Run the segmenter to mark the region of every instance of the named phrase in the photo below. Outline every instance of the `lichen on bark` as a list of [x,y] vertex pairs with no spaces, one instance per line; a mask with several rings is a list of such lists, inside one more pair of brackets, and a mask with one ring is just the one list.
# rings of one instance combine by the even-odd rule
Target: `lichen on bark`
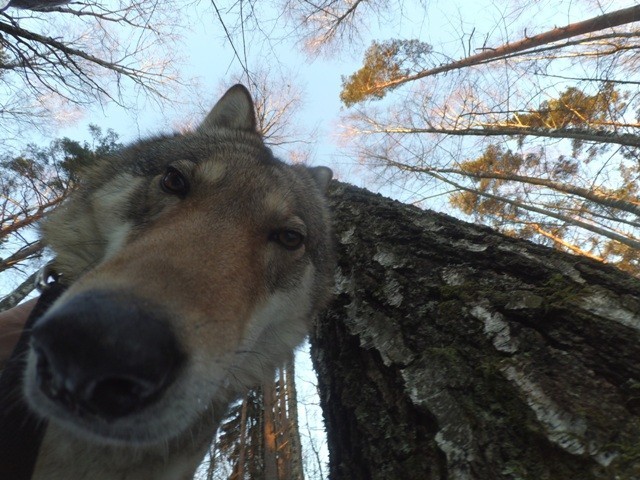
[[331,479],[639,479],[640,471],[640,282],[621,272],[581,257],[563,254],[445,216],[395,202],[351,186],[336,183],[332,195],[339,263],[336,275],[336,297],[329,311],[320,319],[312,336],[313,356],[318,373],[331,457],[330,474]]

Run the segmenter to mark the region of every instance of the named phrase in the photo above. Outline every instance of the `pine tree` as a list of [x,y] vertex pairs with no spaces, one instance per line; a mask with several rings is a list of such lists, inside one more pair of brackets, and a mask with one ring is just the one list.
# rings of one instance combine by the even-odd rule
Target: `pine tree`
[[[0,160],[0,192],[2,199],[0,203],[0,245],[3,257],[0,261],[0,271],[6,280],[17,269],[27,268],[33,271],[43,255],[43,247],[37,238],[35,230],[37,223],[40,219],[64,200],[78,183],[78,171],[95,162],[98,157],[116,152],[121,146],[116,133],[110,130],[104,133],[97,126],[90,126],[92,142],[80,142],[65,138],[55,140],[47,147],[40,147],[34,144],[28,145],[23,153],[17,156],[6,156]],[[32,276],[22,281],[16,292],[8,292],[0,304],[0,309],[10,308],[31,292],[34,284]]]

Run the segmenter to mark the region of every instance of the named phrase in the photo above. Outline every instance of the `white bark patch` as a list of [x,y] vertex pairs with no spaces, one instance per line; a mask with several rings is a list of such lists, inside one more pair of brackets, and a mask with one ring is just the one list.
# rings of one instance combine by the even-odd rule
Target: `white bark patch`
[[[369,316],[362,318],[358,317],[345,319],[345,322],[351,333],[359,337],[361,346],[366,349],[372,348],[379,351],[383,362],[386,366],[406,362],[410,362],[413,358],[413,354],[405,345],[399,328],[390,321],[389,318],[381,313],[374,312]],[[357,310],[354,304],[353,311]]]
[[434,233],[443,230],[445,227],[441,224],[434,218],[430,216],[420,216],[413,219],[412,223],[417,226],[422,230]]
[[391,252],[385,251],[379,248],[378,247],[377,253],[373,256],[373,260],[377,262],[384,267],[394,267],[399,266],[400,262],[398,261],[396,256]]
[[[455,440],[451,441],[447,438],[450,427],[445,427],[435,435],[434,439],[439,448],[444,452],[447,458],[447,467],[449,471],[450,478],[457,480],[470,480],[474,478],[471,474],[469,466],[474,459],[470,453],[471,449],[460,448],[460,445]],[[456,437],[472,433],[464,430],[456,433]]]
[[589,450],[584,442],[585,434],[587,430],[587,424],[585,420],[563,410],[529,377],[523,372],[518,370],[513,366],[509,366],[501,370],[510,382],[516,385],[541,424],[545,427],[548,439],[569,453],[575,455],[582,455],[594,450],[601,451],[601,446],[590,445]]
[[581,304],[584,309],[594,314],[622,324],[630,328],[640,331],[640,316],[632,311],[626,309],[620,305],[620,299],[614,298],[602,291],[598,291],[592,295],[582,299]]
[[442,279],[447,285],[452,286],[458,286],[463,285],[466,281],[466,276],[455,269],[445,269],[441,274]]
[[580,284],[585,284],[587,283],[582,277],[578,270],[575,269],[571,264],[555,260],[557,261],[548,262],[557,268],[563,275]]
[[[595,460],[595,461],[604,467],[608,467],[612,461],[619,457],[619,454],[615,452],[611,452],[601,451],[592,456]],[[590,445],[592,451],[596,450],[596,446]]]
[[394,279],[389,279],[385,285],[383,290],[387,300],[388,304],[395,307],[399,307],[402,303],[404,297],[400,291],[401,287],[398,281]]
[[344,231],[339,240],[341,244],[345,245],[353,243],[353,236],[355,232],[355,227],[351,227],[351,228],[345,231]]
[[485,244],[479,244],[471,242],[467,240],[459,240],[454,243],[454,246],[458,247],[467,251],[474,252],[482,252],[484,251],[489,247]]
[[581,276],[578,270],[575,269],[571,264],[555,259],[547,259],[542,256],[534,255],[527,251],[526,248],[518,246],[506,244],[501,244],[497,248],[502,251],[515,253],[524,257],[537,263],[545,263],[545,265],[552,265],[558,269],[563,275],[580,284],[585,284],[586,282]]
[[498,312],[492,312],[480,305],[476,305],[471,309],[470,313],[475,317],[484,323],[484,333],[492,342],[495,348],[499,351],[507,353],[515,353],[518,349],[517,341],[511,337],[510,327],[504,319],[503,315]]
[[458,480],[470,480],[476,477],[471,474],[471,465],[475,459],[475,443],[474,432],[466,421],[466,413],[460,408],[458,400],[451,396],[446,387],[450,380],[442,369],[431,364],[417,362],[409,367],[402,370],[402,376],[406,386],[406,391],[414,404],[423,406],[435,416],[438,422],[442,427],[437,433],[434,438],[439,448],[447,457],[448,478]]
[[[397,363],[408,363],[412,361],[414,354],[405,346],[402,333],[397,322],[392,321],[379,310],[365,309],[366,314],[363,316],[363,309],[357,302],[357,295],[353,295],[353,279],[344,275],[341,271],[337,270],[336,275],[336,289],[340,292],[346,292],[354,299],[347,307],[348,315],[345,319],[345,323],[350,333],[360,338],[360,345],[365,348],[374,348],[380,352],[383,362],[387,366]],[[403,298],[399,292],[400,284],[395,289],[392,283],[390,286],[396,293],[388,297],[388,301],[401,302]]]
[[337,266],[334,275],[334,288],[336,294],[347,293],[351,293],[351,285],[352,279],[345,276],[340,268]]
[[388,271],[387,275],[386,282],[383,288],[383,292],[386,298],[386,302],[393,307],[398,307],[401,305],[404,298],[401,292],[401,284],[394,278],[390,278],[389,271],[395,268],[401,267],[405,262],[399,259],[394,253],[378,247],[376,254],[374,254],[373,259]]

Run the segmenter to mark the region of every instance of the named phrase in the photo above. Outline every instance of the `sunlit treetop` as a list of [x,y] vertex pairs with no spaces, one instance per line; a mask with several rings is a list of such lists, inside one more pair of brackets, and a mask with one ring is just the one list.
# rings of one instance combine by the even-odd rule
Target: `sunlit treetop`
[[418,40],[406,40],[393,39],[382,42],[374,41],[365,54],[363,67],[347,78],[342,79],[343,87],[339,97],[346,106],[350,106],[369,98],[382,98],[392,87],[389,83],[407,76],[411,73],[423,69],[427,57],[432,51],[431,46]]
[[624,110],[625,105],[623,95],[615,89],[613,83],[608,82],[595,94],[589,95],[575,87],[568,87],[557,99],[553,99],[542,102],[538,109],[529,113],[516,115],[513,120],[521,124],[535,128],[547,128],[554,129],[572,127],[586,127],[616,119],[616,113]]

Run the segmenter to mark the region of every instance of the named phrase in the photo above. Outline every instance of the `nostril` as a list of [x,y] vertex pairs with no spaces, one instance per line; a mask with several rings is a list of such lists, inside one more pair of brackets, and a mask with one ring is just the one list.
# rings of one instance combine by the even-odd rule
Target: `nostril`
[[126,376],[113,376],[98,380],[87,386],[82,397],[83,405],[94,414],[98,414],[104,417],[118,417],[133,413],[147,405],[153,401],[164,385],[160,383],[151,382],[144,379]]
[[41,391],[50,398],[54,399],[59,397],[62,384],[61,380],[55,376],[51,362],[45,352],[42,348],[34,347],[34,352],[36,356],[36,382]]
[[130,375],[115,375],[94,379],[83,382],[68,374],[57,373],[54,364],[44,349],[38,346],[33,346],[36,359],[36,378],[37,386],[44,395],[79,414],[86,413],[114,418],[132,413],[144,407],[155,400],[165,385],[165,379],[147,379]]

